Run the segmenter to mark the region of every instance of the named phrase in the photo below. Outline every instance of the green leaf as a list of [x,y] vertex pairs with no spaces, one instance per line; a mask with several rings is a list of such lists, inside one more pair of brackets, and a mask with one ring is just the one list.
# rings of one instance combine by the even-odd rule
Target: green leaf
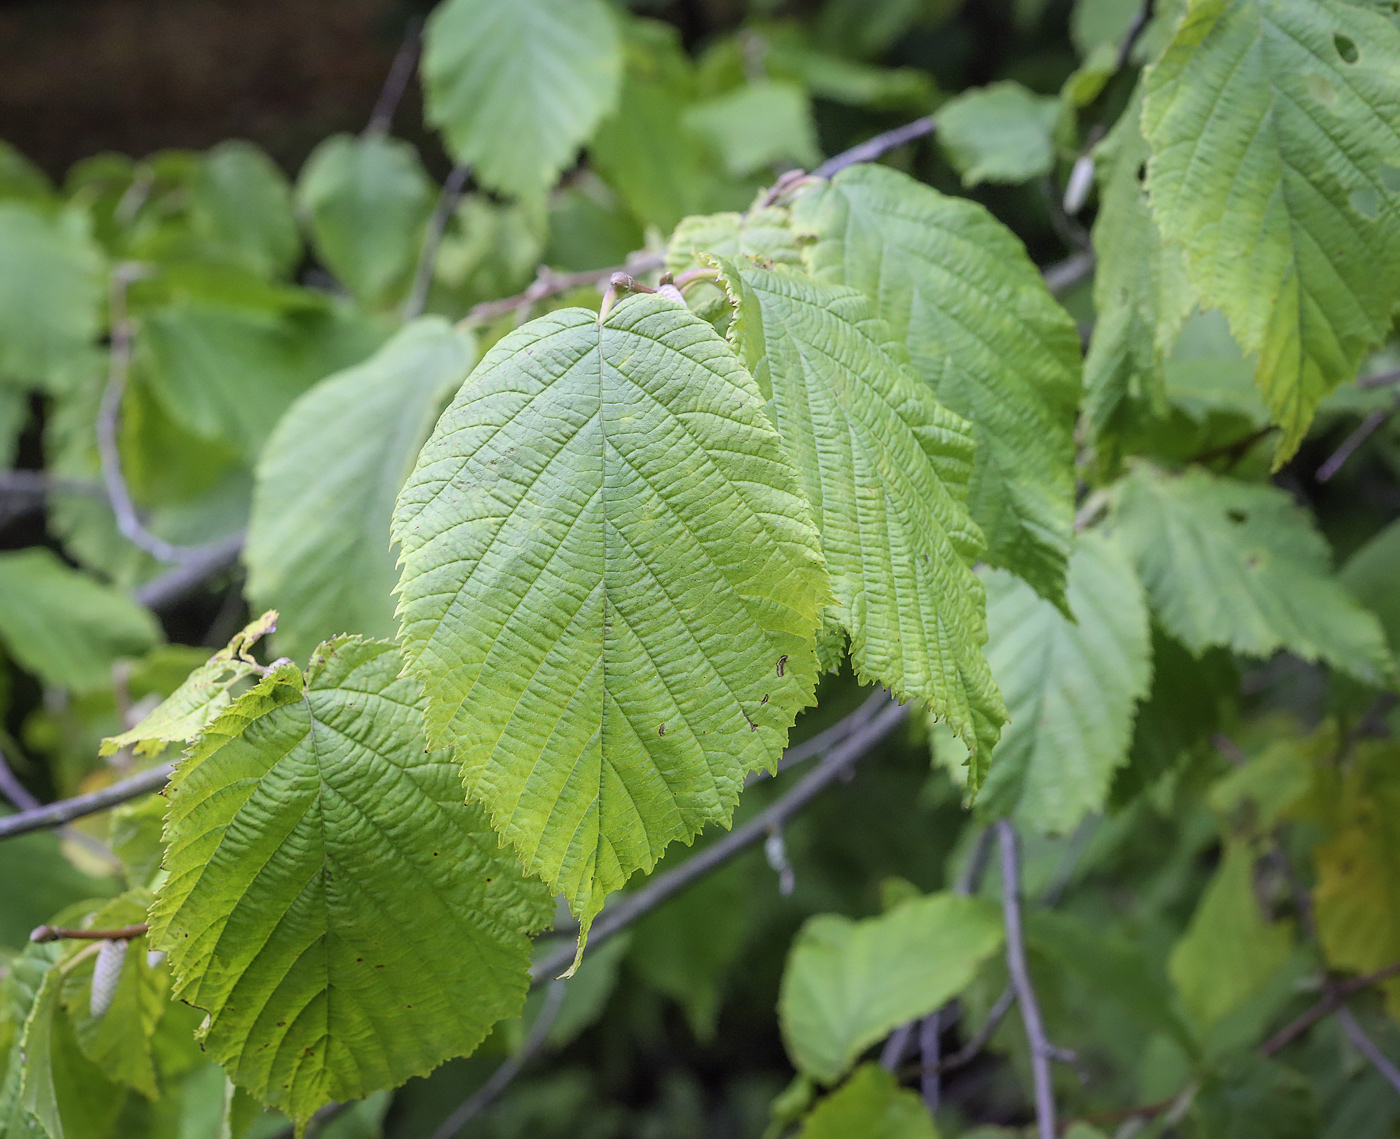
[[964,186],[971,187],[985,181],[1013,183],[1024,182],[1048,173],[1054,165],[1055,151],[1051,133],[1059,112],[1059,99],[1036,95],[1015,81],[1003,81],[984,88],[970,90],[945,103],[938,111],[937,135],[952,165],[961,174]]
[[[78,869],[65,857],[59,836],[52,832],[40,832],[8,839],[0,844],[0,880],[6,883],[4,905],[0,909],[0,947],[19,951],[29,944],[29,934],[38,925],[49,920],[56,910],[79,901],[112,894],[118,888],[113,879],[93,876]],[[3,1017],[0,1017],[0,1059],[3,1059]]]
[[435,192],[416,150],[409,142],[378,135],[351,136],[341,133],[325,140],[312,152],[300,174],[296,193],[298,205],[308,222],[316,255],[329,271],[359,299],[370,306],[384,306],[399,297],[410,279],[418,258],[424,227],[433,206]]
[[324,377],[364,359],[382,344],[386,330],[380,324],[308,291],[288,290],[278,296],[241,305],[231,298],[182,296],[141,316],[136,353],[141,372],[166,412],[195,435],[228,444],[251,465],[283,413],[299,394]]
[[977,899],[941,893],[903,903],[886,914],[858,922],[830,913],[809,919],[794,942],[783,978],[778,1008],[786,1049],[800,1071],[826,1084],[835,1083],[865,1049],[899,1025],[932,1012],[970,983],[978,967],[1002,947],[1002,927],[994,906]]
[[962,738],[971,756],[970,783],[979,786],[1006,712],[981,651],[986,638],[982,587],[970,568],[982,544],[963,503],[973,450],[967,425],[942,407],[908,367],[901,349],[864,294],[792,273],[755,269],[739,271],[726,264],[723,276],[737,310],[729,332],[741,357],[770,397],[769,408],[814,511],[838,606],[837,618],[851,634],[851,655],[859,676],[888,685],[900,698],[922,700]]
[[62,387],[75,360],[98,336],[104,299],[103,262],[76,213],[51,216],[31,204],[0,201],[0,383],[7,381],[25,386]]
[[243,557],[249,569],[247,592],[257,606],[281,610],[276,640],[278,652],[301,660],[320,642],[342,632],[389,638],[396,630],[392,592],[397,579],[397,552],[388,539],[394,502],[446,398],[459,386],[476,358],[474,340],[437,316],[408,325],[367,361],[316,385],[297,400],[279,422],[259,460],[253,510]]
[[232,702],[231,688],[245,678],[261,671],[251,653],[252,647],[263,637],[275,629],[278,613],[269,610],[250,623],[204,663],[193,669],[175,691],[132,728],[120,735],[102,740],[99,756],[112,755],[121,748],[132,747],[137,755],[156,755],[168,744],[192,741]]
[[798,709],[811,703],[816,671],[813,637],[819,611],[830,600],[816,532],[753,380],[710,326],[663,296],[625,298],[601,321],[588,309],[559,309],[510,333],[489,351],[437,425],[397,503],[393,533],[402,546],[401,635],[410,669],[426,685],[429,741],[457,748],[470,796],[488,806],[498,830],[586,922],[635,869],[649,869],[673,839],[689,840],[710,822],[727,822],[746,773],[775,762]]
[[49,549],[35,548],[0,554],[0,638],[16,662],[48,684],[76,691],[88,691],[110,685],[112,665],[120,658],[140,655],[161,640],[161,631],[153,616],[122,593],[64,565]]
[[398,1084],[476,1046],[494,1022],[517,1011],[528,987],[529,931],[547,924],[552,908],[542,888],[521,879],[513,858],[501,853],[479,810],[462,806],[455,767],[448,753],[424,751],[418,685],[400,675],[402,660],[392,645],[344,637],[321,646],[306,672],[281,664],[212,723],[171,779],[166,831],[168,876],[150,913],[152,943],[168,952],[178,996],[209,1013],[202,1044],[241,1085],[303,1123],[320,1106]]
[[761,80],[696,104],[685,112],[684,123],[710,143],[732,176],[742,177],[786,161],[805,167],[815,165],[820,159],[810,101],[805,91],[795,84],[777,80]]
[[938,1139],[938,1133],[919,1096],[899,1087],[892,1075],[877,1064],[864,1064],[837,1090],[822,1100],[805,1120],[798,1139]]
[[991,769],[978,802],[991,815],[1009,815],[1040,833],[1070,834],[1087,815],[1103,811],[1115,771],[1126,761],[1136,705],[1148,692],[1151,676],[1149,620],[1145,598],[1129,559],[1114,540],[1090,531],[1078,536],[1069,566],[1067,598],[1073,620],[1003,570],[986,572],[989,640],[987,654],[993,675],[1006,700],[1009,722],[992,756]]
[[1380,531],[1348,560],[1340,575],[1340,580],[1356,598],[1378,615],[1392,654],[1400,659],[1400,590],[1396,590],[1396,567],[1400,565],[1400,520]]
[[1202,897],[1184,935],[1173,948],[1168,970],[1185,1006],[1203,1031],[1263,989],[1288,959],[1293,945],[1293,930],[1286,922],[1271,923],[1261,914],[1253,883],[1254,856],[1246,844],[1228,845],[1220,865]]
[[778,264],[801,265],[801,256],[796,236],[791,228],[789,210],[779,207],[758,207],[743,213],[732,212],[686,217],[675,228],[666,250],[666,269],[676,274],[702,266],[701,254],[744,261],[755,258]]
[[1196,468],[1172,476],[1142,465],[1122,483],[1113,525],[1134,559],[1154,611],[1164,628],[1198,656],[1212,645],[1263,658],[1282,648],[1310,661],[1322,660],[1370,685],[1385,687],[1394,683],[1396,669],[1375,616],[1360,607],[1331,574],[1329,549],[1307,513],[1276,487],[1226,480]]
[[1092,233],[1096,260],[1093,295],[1096,323],[1084,363],[1085,411],[1094,434],[1101,434],[1113,426],[1122,428],[1121,415],[1133,407],[1161,405],[1164,388],[1164,363],[1196,302],[1179,247],[1163,244],[1141,176],[1150,153],[1140,130],[1141,84],[1137,94],[1109,134],[1093,153],[1100,189],[1100,205]]
[[[1315,1098],[1312,1085],[1306,1076],[1280,1063],[1245,1054],[1234,1058],[1206,1078],[1192,1105],[1192,1118],[1204,1139],[1313,1139],[1327,1132]],[[1335,1116],[1327,1122],[1338,1122]]]
[[21,388],[0,383],[0,469],[8,469],[13,466],[21,436],[30,419],[31,407],[29,394]]
[[471,163],[478,181],[495,190],[535,199],[548,189],[617,100],[622,66],[621,48],[613,17],[602,0],[448,0],[434,11],[427,26],[422,66],[428,122],[444,132],[449,150],[458,162]]
[[1060,601],[1072,533],[1074,482],[1074,428],[1079,392],[1079,336],[1073,321],[1050,296],[1020,241],[978,204],[945,196],[900,173],[881,167],[855,166],[799,198],[794,208],[794,229],[816,240],[807,253],[815,276],[856,288],[877,300],[879,314],[908,348],[911,363],[944,405],[971,421],[978,448],[968,497],[972,515],[986,537],[989,562],[1023,576],[1042,596]]
[[1385,18],[1339,0],[1200,0],[1192,5],[1164,56],[1150,71],[1142,122],[1152,150],[1148,176],[1152,205],[1164,236],[1184,249],[1191,278],[1205,306],[1223,309],[1242,348],[1260,354],[1255,378],[1282,433],[1275,461],[1281,463],[1295,452],[1323,396],[1354,375],[1364,354],[1387,335],[1400,290],[1400,203],[1395,202],[1397,127],[1400,117],[1400,30]]
[[205,156],[191,187],[191,222],[193,230],[233,262],[264,278],[283,277],[293,269],[301,254],[302,245],[292,207],[291,190],[285,175],[262,150],[250,143],[235,140],[218,144]]

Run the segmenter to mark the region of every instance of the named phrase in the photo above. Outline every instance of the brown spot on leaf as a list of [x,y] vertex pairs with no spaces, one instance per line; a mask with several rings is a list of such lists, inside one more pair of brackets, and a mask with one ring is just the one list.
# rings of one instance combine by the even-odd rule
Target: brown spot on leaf
[[785,667],[789,657],[785,654],[778,658],[776,666],[776,674],[779,678],[784,677]]
[[658,735],[664,737],[666,728],[666,725],[663,723],[658,726]]

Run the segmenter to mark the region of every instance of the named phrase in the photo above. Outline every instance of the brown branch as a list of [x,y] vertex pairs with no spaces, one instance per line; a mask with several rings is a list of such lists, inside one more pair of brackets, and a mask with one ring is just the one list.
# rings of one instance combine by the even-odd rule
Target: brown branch
[[145,922],[119,928],[101,930],[68,928],[49,925],[40,925],[31,932],[29,940],[35,943],[41,943],[72,939],[101,940],[132,940],[147,933],[149,928]]
[[473,307],[463,321],[469,326],[478,326],[511,312],[530,307],[539,301],[570,290],[590,285],[607,285],[616,274],[641,275],[661,268],[666,260],[663,252],[641,250],[630,254],[623,265],[571,273],[556,273],[542,265],[537,272],[537,278],[527,289],[516,295],[481,303]]
[[1347,999],[1375,985],[1400,974],[1400,960],[1368,974],[1331,985],[1324,997],[1287,1025],[1261,1046],[1260,1053],[1266,1057],[1272,1057],[1318,1022],[1342,1008]]

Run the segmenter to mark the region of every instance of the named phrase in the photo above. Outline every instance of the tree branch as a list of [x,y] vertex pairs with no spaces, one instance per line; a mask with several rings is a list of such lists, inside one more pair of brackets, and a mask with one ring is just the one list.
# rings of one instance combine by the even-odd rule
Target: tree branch
[[539,267],[535,281],[521,293],[508,297],[480,303],[471,309],[463,323],[473,327],[486,323],[510,312],[528,308],[542,299],[588,285],[606,285],[615,274],[641,275],[661,268],[665,262],[664,252],[639,250],[630,254],[623,265],[571,273],[556,273],[545,266]]
[[389,133],[399,104],[413,74],[421,46],[422,16],[414,15],[407,23],[403,38],[372,112],[364,134],[368,136],[383,136]]
[[412,286],[403,308],[403,319],[408,322],[423,314],[428,299],[435,268],[437,255],[448,223],[460,199],[471,173],[471,165],[460,163],[451,170],[439,195],[437,203],[426,227]]
[[61,826],[78,818],[93,814],[161,789],[168,781],[173,768],[173,764],[166,764],[145,771],[102,789],[23,811],[0,818],[0,841],[32,832]]
[[1363,1029],[1349,1008],[1344,1005],[1336,1011],[1336,1016],[1349,1040],[1396,1091],[1400,1093],[1400,1070],[1391,1062]]
[[31,932],[29,940],[34,943],[43,943],[71,939],[102,940],[131,940],[147,933],[150,927],[144,922],[115,929],[95,930],[40,925]]
[[1400,406],[1400,398],[1388,408],[1378,408],[1370,412],[1338,448],[1318,469],[1315,477],[1320,482],[1328,482],[1338,473],[1343,465],[1350,459],[1366,440],[1370,438]]
[[875,160],[894,148],[932,134],[936,129],[936,118],[932,115],[928,115],[875,136],[825,161],[813,170],[812,177],[828,179],[850,166]]
[[1008,820],[1000,820],[995,824],[1000,847],[1003,911],[1006,941],[1006,960],[1030,1049],[1036,1114],[1039,1139],[1055,1139],[1058,1130],[1050,1061],[1059,1052],[1046,1037],[1039,1007],[1027,964],[1021,912],[1018,836]]
[[1268,1040],[1260,1049],[1262,1055],[1270,1057],[1276,1054],[1319,1021],[1343,1008],[1347,999],[1366,989],[1400,974],[1400,960],[1371,973],[1334,984],[1320,1000]]
[[236,562],[244,541],[244,534],[238,533],[197,548],[180,564],[133,590],[132,595],[137,602],[152,610],[160,610],[181,600],[198,587],[210,576]]
[[72,477],[33,470],[12,470],[0,472],[0,494],[41,498],[51,494],[70,494],[91,497],[106,498],[105,486],[98,480]]
[[[810,803],[817,795],[903,722],[908,713],[907,707],[889,702],[880,712],[829,752],[819,765],[748,822],[720,838],[676,868],[658,876],[634,892],[623,896],[603,910],[593,925],[588,945],[600,945],[700,878],[731,860],[746,848],[764,841],[772,828],[779,827]],[[532,984],[538,984],[568,967],[575,957],[575,947],[567,942],[535,964],[531,970]]]
[[457,1108],[433,1133],[432,1139],[453,1139],[469,1121],[488,1108],[509,1085],[522,1069],[542,1048],[562,1006],[566,983],[562,978],[550,982],[543,1005],[531,1026],[529,1034],[518,1052],[504,1061],[480,1088]]
[[1129,28],[1115,60],[1115,73],[1123,70],[1130,62],[1133,51],[1141,37],[1151,23],[1155,13],[1155,0],[1145,0]]

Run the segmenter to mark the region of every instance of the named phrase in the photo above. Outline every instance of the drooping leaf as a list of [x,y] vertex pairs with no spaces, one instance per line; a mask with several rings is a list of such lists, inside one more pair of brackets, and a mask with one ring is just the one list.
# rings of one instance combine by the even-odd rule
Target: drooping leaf
[[[1344,775],[1328,816],[1330,836],[1316,851],[1317,878],[1314,901],[1319,936],[1329,964],[1335,968],[1364,973],[1379,969],[1400,958],[1400,806],[1400,781],[1396,747],[1382,743],[1363,743]],[[1400,1014],[1400,984],[1392,980],[1384,986],[1392,1015]]]
[[130,746],[137,755],[156,755],[168,744],[191,741],[232,702],[230,689],[241,680],[258,672],[257,662],[250,654],[252,646],[275,629],[278,615],[275,611],[267,611],[250,623],[204,663],[193,669],[175,691],[128,731],[103,740],[99,754],[105,757]]
[[1164,390],[1163,365],[1196,301],[1179,247],[1164,244],[1151,210],[1142,176],[1149,154],[1140,126],[1142,86],[1111,132],[1093,152],[1100,188],[1100,205],[1093,230],[1096,265],[1094,280],[1095,328],[1084,363],[1085,411],[1094,434],[1103,434],[1130,406],[1161,403]]
[[617,99],[622,63],[620,42],[613,18],[603,0],[449,0],[434,11],[426,30],[423,70],[428,121],[444,132],[449,149],[458,162],[471,163],[481,184],[511,194],[537,199],[551,186]]
[[1020,183],[1048,173],[1054,164],[1055,150],[1051,134],[1060,107],[1057,99],[1036,95],[1015,81],[1003,81],[985,88],[966,91],[943,105],[938,112],[937,136],[954,167],[960,172],[964,186],[972,187],[983,181]]
[[686,125],[708,141],[732,176],[743,177],[784,161],[808,168],[820,160],[810,102],[804,90],[795,84],[777,80],[761,80],[691,106],[683,117]]
[[99,331],[104,293],[102,259],[76,214],[52,216],[25,202],[0,202],[0,380],[27,386],[62,387],[75,357],[94,341]]
[[1255,378],[1282,433],[1275,459],[1280,463],[1294,453],[1324,395],[1354,376],[1363,355],[1387,335],[1400,290],[1400,203],[1395,200],[1396,123],[1400,120],[1400,29],[1379,15],[1340,0],[1210,0],[1192,4],[1163,57],[1149,72],[1142,127],[1152,149],[1148,179],[1154,213],[1165,238],[1183,248],[1192,282],[1205,305],[1223,309],[1243,349],[1260,354]]
[[518,1010],[528,984],[528,932],[547,923],[552,908],[542,888],[521,878],[513,857],[501,852],[479,809],[463,805],[450,754],[426,751],[421,730],[421,696],[416,682],[400,676],[402,660],[393,645],[344,637],[320,646],[305,673],[292,664],[280,665],[211,724],[172,778],[166,831],[168,876],[151,911],[151,942],[168,953],[179,997],[209,1013],[202,1044],[241,1085],[303,1122],[321,1105],[399,1084],[475,1047],[495,1021]]
[[1321,660],[1372,685],[1385,686],[1394,682],[1395,668],[1376,617],[1360,607],[1332,575],[1329,549],[1306,513],[1278,488],[1215,477],[1198,468],[1173,476],[1142,465],[1125,480],[1114,516],[1114,527],[1134,559],[1154,612],[1164,628],[1197,655],[1216,645],[1263,658],[1282,648],[1310,661]]
[[120,658],[140,655],[161,640],[160,628],[151,614],[119,591],[65,565],[48,549],[36,547],[0,554],[0,637],[11,657],[46,683],[76,691],[86,691],[110,685],[112,665]]
[[988,658],[995,679],[1006,700],[1009,722],[992,756],[991,770],[978,802],[981,809],[995,815],[1009,815],[1040,833],[1070,834],[1086,815],[1104,810],[1115,770],[1127,760],[1136,703],[1147,695],[1151,674],[1149,620],[1145,598],[1129,559],[1114,540],[1090,531],[1078,535],[1070,561],[1066,595],[1073,620],[1004,571],[987,571]]
[[906,902],[883,915],[857,922],[831,913],[808,920],[793,945],[783,977],[778,1011],[786,1048],[800,1071],[828,1085],[838,1080],[865,1048],[899,1025],[932,1012],[970,983],[978,966],[1001,948],[1002,927],[995,909],[985,901],[942,892]]
[[858,1068],[842,1086],[821,1101],[804,1122],[798,1139],[938,1139],[938,1133],[919,1095],[899,1087],[892,1075],[877,1064],[866,1064]]
[[433,206],[434,190],[415,148],[407,142],[378,135],[356,137],[340,134],[325,140],[312,152],[301,172],[297,187],[297,202],[308,223],[317,256],[331,273],[364,303],[378,307],[394,301],[405,287],[417,262],[424,227]]
[[231,261],[260,276],[270,278],[285,276],[295,265],[302,247],[292,206],[291,189],[284,174],[262,150],[247,142],[235,140],[216,145],[204,158],[191,187],[191,225],[197,235],[214,246]]
[[650,868],[668,844],[728,818],[746,773],[775,761],[797,710],[811,702],[816,670],[813,640],[819,610],[830,600],[816,532],[753,381],[713,329],[678,304],[654,295],[625,298],[601,321],[587,309],[561,309],[515,330],[489,351],[438,424],[397,502],[393,535],[402,546],[401,635],[410,669],[426,686],[429,741],[456,747],[470,796],[486,804],[499,831],[586,922],[637,868]]
[[476,359],[471,334],[457,332],[442,318],[429,316],[404,328],[370,359],[319,384],[300,397],[280,420],[259,460],[253,510],[243,557],[249,569],[248,594],[257,606],[275,607],[282,613],[276,641],[280,653],[304,660],[319,642],[345,632],[387,638],[395,632],[393,588],[397,578],[397,557],[388,535],[395,500],[447,396],[459,386]]
[[1202,897],[1186,931],[1173,948],[1169,964],[1170,975],[1185,1006],[1203,1031],[1261,990],[1287,961],[1293,944],[1293,930],[1286,922],[1269,922],[1262,913],[1253,885],[1254,855],[1246,844],[1228,845],[1220,865]]
[[986,637],[982,587],[969,567],[980,551],[980,537],[963,504],[972,451],[968,426],[943,408],[912,372],[871,300],[859,292],[794,273],[737,269],[725,262],[724,280],[737,309],[729,332],[741,357],[770,397],[769,407],[813,509],[838,604],[837,619],[850,631],[852,660],[860,676],[888,685],[902,699],[919,699],[948,723],[970,749],[970,784],[979,786],[1006,712],[981,651]]
[[799,198],[793,212],[795,230],[816,240],[806,255],[815,276],[856,288],[877,300],[879,314],[908,348],[911,363],[944,405],[972,422],[978,449],[968,498],[973,517],[987,539],[989,562],[1023,576],[1043,597],[1061,599],[1073,521],[1073,431],[1079,392],[1079,338],[1072,319],[1050,296],[1020,242],[979,204],[949,197],[885,167],[855,166]]

